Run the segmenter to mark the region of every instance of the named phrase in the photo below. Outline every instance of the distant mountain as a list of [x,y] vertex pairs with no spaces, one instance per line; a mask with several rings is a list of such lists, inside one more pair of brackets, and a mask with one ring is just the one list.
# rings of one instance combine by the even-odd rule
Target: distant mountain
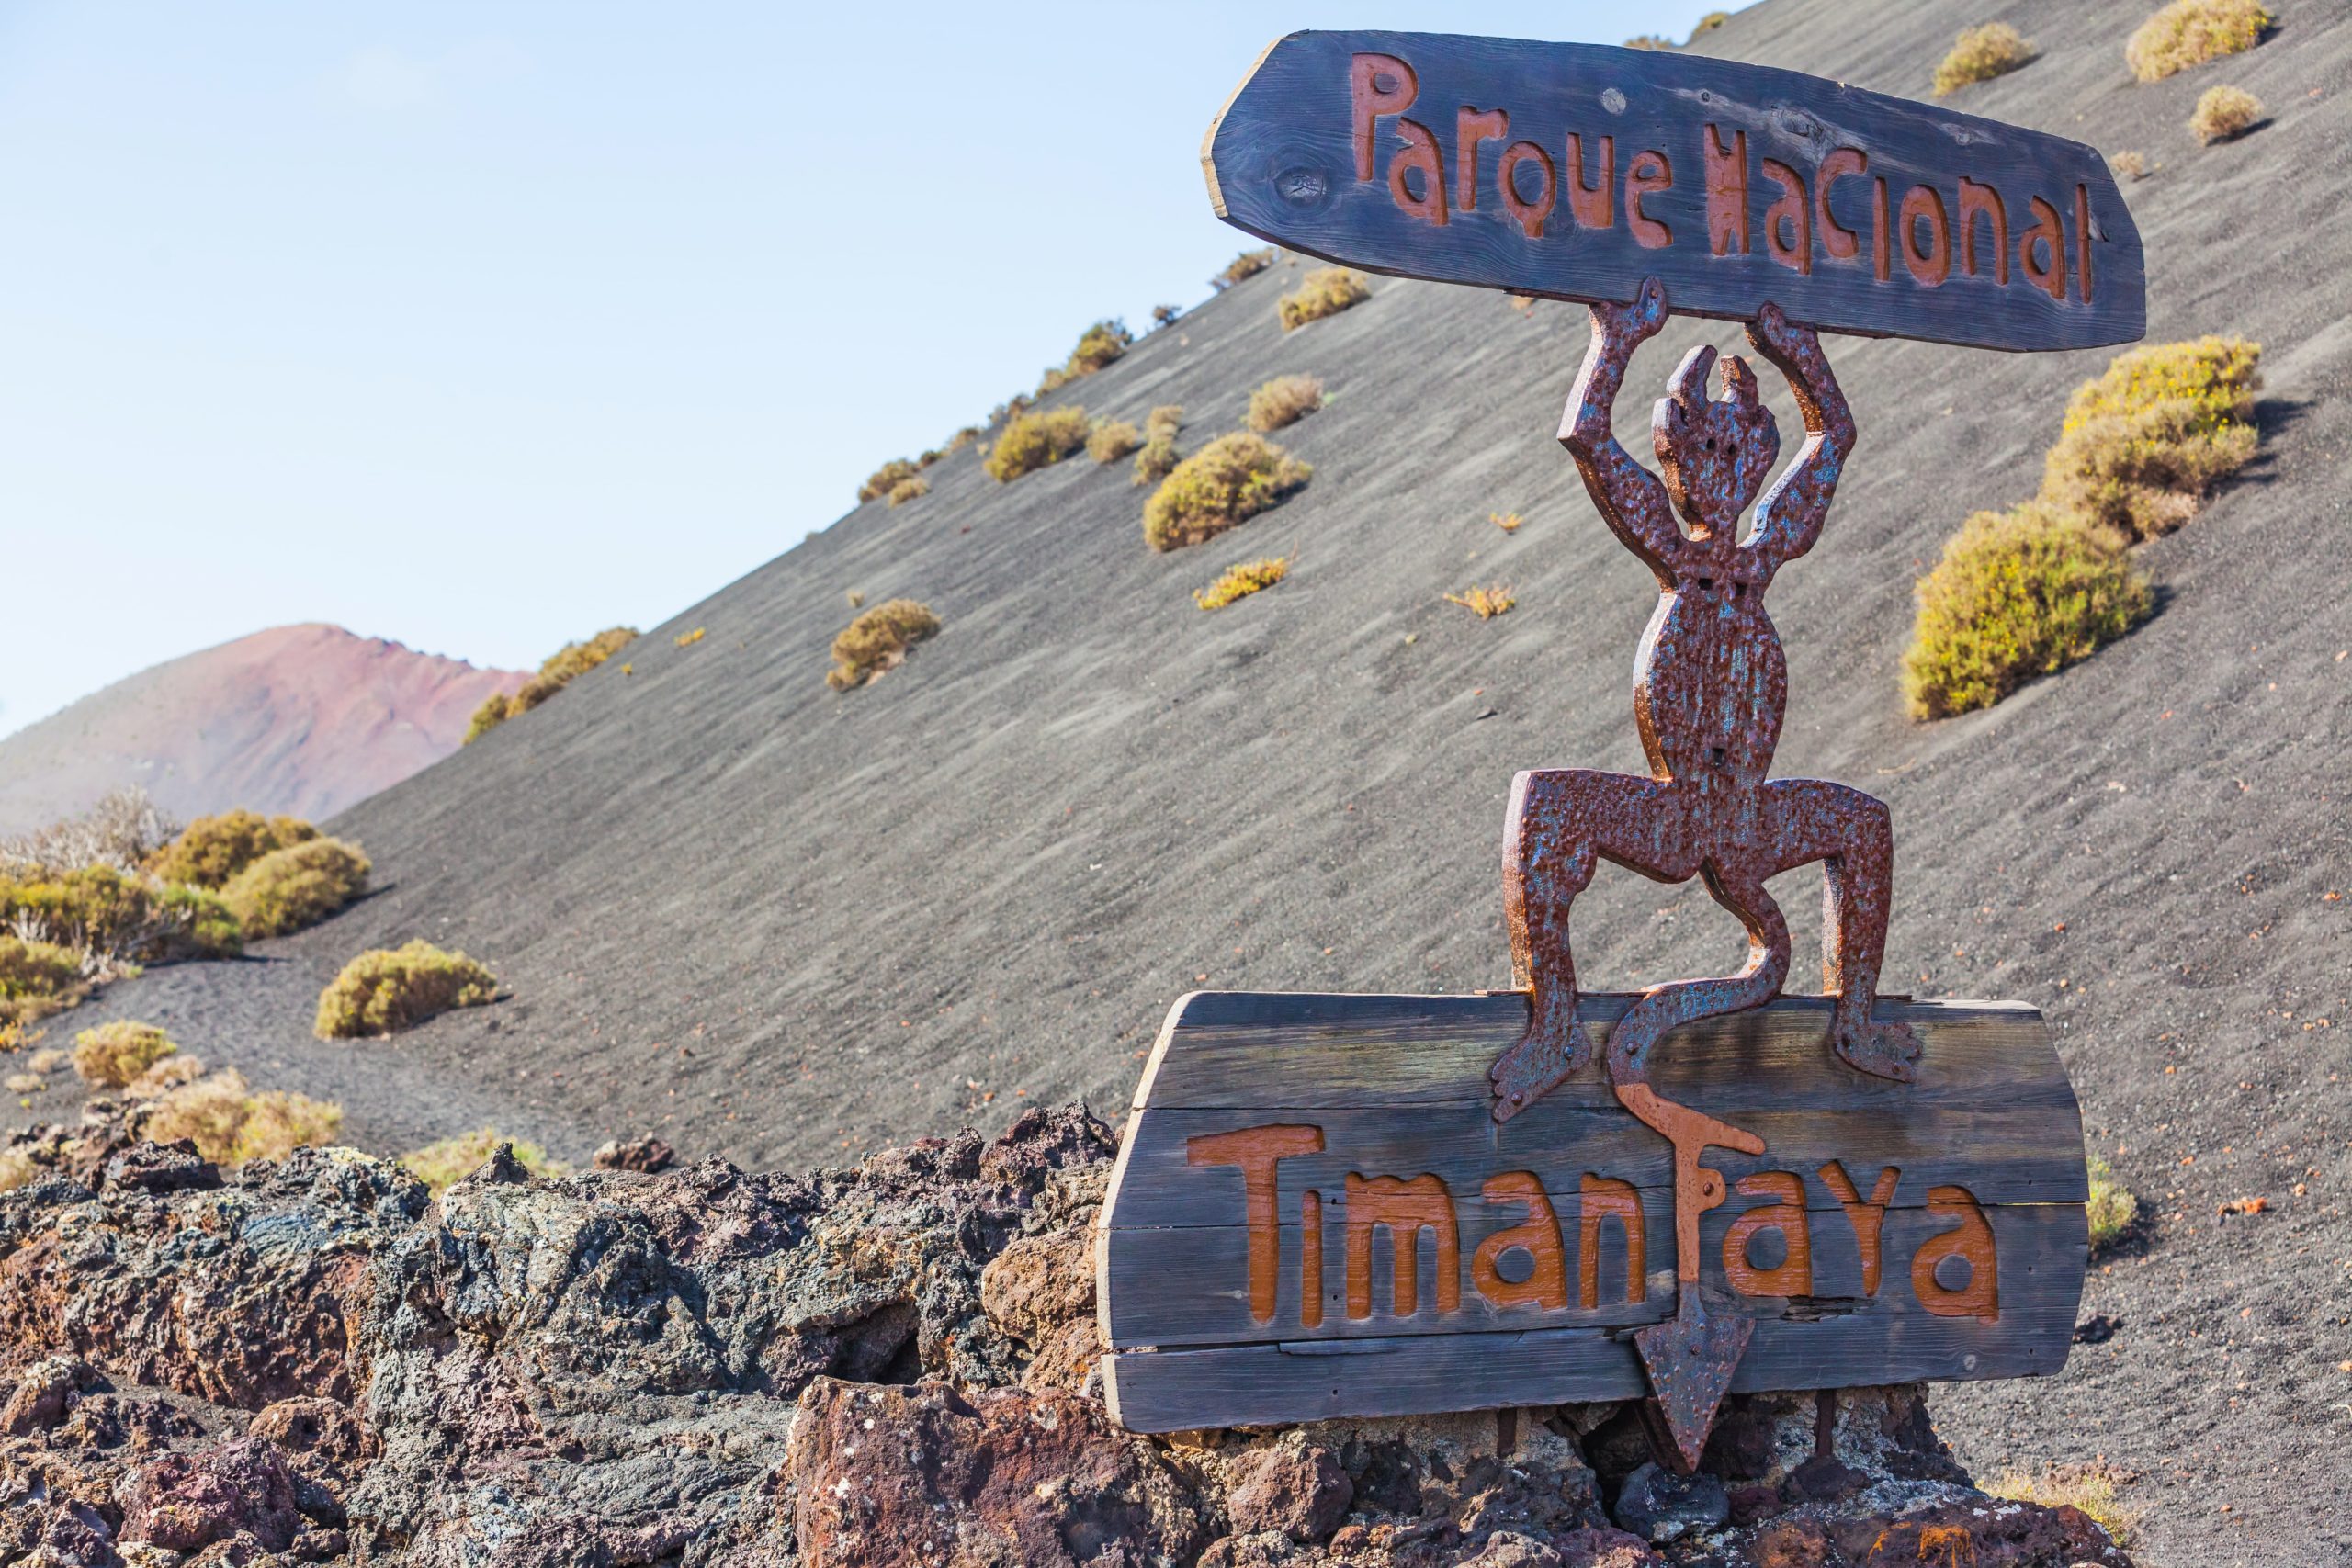
[[239,806],[322,819],[433,763],[458,748],[472,711],[493,692],[511,692],[524,683],[525,672],[488,670],[323,624],[276,627],[164,663],[114,683],[0,742],[0,833],[26,830],[75,811],[121,784],[141,785],[168,810],[183,817]]

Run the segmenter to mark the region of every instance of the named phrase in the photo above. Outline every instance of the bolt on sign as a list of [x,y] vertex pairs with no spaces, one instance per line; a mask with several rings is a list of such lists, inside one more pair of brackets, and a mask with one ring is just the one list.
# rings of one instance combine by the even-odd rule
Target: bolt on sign
[[[1787,695],[1786,660],[1763,603],[1776,574],[1815,547],[1858,434],[1819,333],[1896,334],[2027,351],[2130,340],[2144,319],[2137,233],[2101,164],[2083,146],[1781,72],[1645,51],[1419,35],[1296,33],[1270,48],[1210,131],[1204,162],[1222,217],[1293,247],[1379,271],[1586,300],[1593,331],[1559,431],[1603,523],[1654,574],[1660,597],[1634,660],[1634,715],[1648,773],[1541,767],[1514,779],[1501,850],[1513,989],[1469,996],[1192,994],[1176,1003],[1140,1083],[1097,1237],[1098,1299],[1108,1405],[1131,1428],[1158,1430],[1637,1398],[1662,1463],[1691,1470],[1727,1392],[2055,1373],[2065,1362],[2087,1256],[2086,1182],[2078,1106],[2038,1012],[2022,1003],[1920,1002],[1878,990],[1894,874],[1891,811],[1838,782],[1770,776]],[[1569,909],[1603,860],[1668,884],[1699,879],[1750,938],[1741,970],[1621,995],[1580,990],[1569,946]],[[1652,416],[1656,474],[1616,442],[1614,410],[1634,352],[1678,313],[1736,318],[1804,416],[1804,441],[1779,476],[1780,434],[1746,357],[1691,348]],[[1826,874],[1822,996],[1784,997],[1791,938],[1767,880],[1815,863]]]
[[1660,277],[1679,313],[1747,320],[1764,299],[1819,330],[2017,350],[2075,348],[2137,340],[2144,330],[2143,260],[2136,229],[2103,159],[2082,143],[1793,73],[1670,51],[1391,32],[1297,32],[1272,44],[1210,128],[1202,156],[1215,210],[1240,229],[1296,251],[1374,271],[1580,300],[1630,300],[1645,276]]

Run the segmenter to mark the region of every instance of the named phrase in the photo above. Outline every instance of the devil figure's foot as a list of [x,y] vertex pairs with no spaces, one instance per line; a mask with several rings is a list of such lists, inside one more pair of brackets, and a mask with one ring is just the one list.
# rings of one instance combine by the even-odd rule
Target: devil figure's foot
[[1897,1082],[1908,1083],[1914,1080],[1916,1065],[1921,1055],[1921,1044],[1908,1023],[1886,1021],[1861,1021],[1859,1009],[1838,1008],[1832,1032],[1832,1046],[1838,1057],[1859,1071]]
[[1498,1059],[1488,1072],[1494,1094],[1494,1121],[1507,1122],[1584,1066],[1593,1055],[1591,1043],[1575,1023],[1573,999],[1565,1006],[1546,1004],[1547,991],[1537,988],[1528,1034]]

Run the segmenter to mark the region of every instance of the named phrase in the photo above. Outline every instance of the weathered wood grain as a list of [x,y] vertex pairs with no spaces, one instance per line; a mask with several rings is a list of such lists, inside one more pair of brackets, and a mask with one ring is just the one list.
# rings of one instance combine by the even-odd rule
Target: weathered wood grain
[[[1308,1418],[1339,1404],[1358,1415],[1606,1397],[1638,1371],[1625,1334],[1674,1314],[1676,1254],[1670,1147],[1616,1102],[1601,1058],[1508,1123],[1493,1122],[1487,1069],[1527,1028],[1527,999],[1518,992],[1444,997],[1196,993],[1176,1003],[1151,1055],[1098,1230],[1098,1315],[1133,1410],[1165,1427]],[[1725,1180],[1725,1201],[1699,1217],[1702,1285],[1760,1323],[1742,1376],[1741,1387],[1816,1386],[1901,1376],[1994,1377],[2063,1366],[2087,1251],[2079,1108],[2037,1013],[2020,1005],[1882,1000],[1880,1014],[1911,1022],[1923,1045],[1916,1083],[1905,1086],[1852,1071],[1828,1051],[1828,999],[1796,997],[1685,1027],[1659,1043],[1650,1072],[1657,1092],[1765,1141],[1761,1155],[1711,1148],[1702,1164]],[[1577,1020],[1600,1045],[1631,998],[1587,995]],[[1516,1364],[1525,1345],[1542,1395],[1518,1372],[1460,1382],[1464,1365]]]
[[[1199,992],[1178,998],[1160,1032],[1134,1102],[1161,1108],[1374,1106],[1486,1102],[1486,1069],[1526,1031],[1530,1009],[1524,992],[1443,996]],[[1867,1095],[1891,1106],[1901,1100],[1975,1104],[1987,1095],[2072,1094],[2034,1010],[2013,1003],[1879,1000],[1872,1016],[1906,1022],[1938,1046],[1926,1054],[1916,1084],[1902,1086],[1828,1067],[1829,998],[1791,996],[1765,1008],[1703,1020],[1660,1045],[1650,1071],[1657,1089],[1668,1099],[1700,1100],[1730,1090],[1748,1111],[1818,1106],[1826,1084],[1848,1105]],[[1544,1102],[1615,1111],[1601,1055],[1609,1029],[1635,999],[1631,994],[1587,992],[1578,997],[1577,1019],[1597,1047],[1585,1071],[1551,1092]]]
[[[1098,1314],[1107,1346],[1115,1348],[1332,1339],[1597,1325],[1636,1326],[1671,1317],[1675,1311],[1673,1212],[1670,1190],[1643,1193],[1647,1277],[1643,1300],[1628,1303],[1626,1246],[1615,1222],[1600,1227],[1596,1308],[1580,1306],[1580,1229],[1573,1182],[1555,1202],[1566,1272],[1566,1307],[1497,1306],[1476,1287],[1472,1265],[1479,1241],[1522,1220],[1519,1205],[1461,1204],[1459,1307],[1451,1314],[1434,1310],[1435,1245],[1429,1232],[1418,1235],[1418,1311],[1399,1313],[1392,1294],[1392,1242],[1385,1231],[1374,1233],[1370,1252],[1371,1314],[1359,1320],[1348,1316],[1345,1224],[1335,1201],[1324,1209],[1321,1322],[1306,1327],[1300,1313],[1300,1226],[1282,1226],[1274,1316],[1261,1325],[1250,1311],[1248,1235],[1241,1227],[1104,1231],[1099,1237]],[[1835,1204],[1808,1211],[1812,1286],[1799,1312],[1926,1317],[1909,1288],[1909,1270],[1922,1242],[1952,1228],[1914,1199],[1885,1213],[1879,1242],[1883,1273],[1876,1295],[1865,1292],[1858,1234]],[[2014,1313],[2049,1302],[2070,1314],[2078,1301],[2088,1237],[2083,1207],[2079,1203],[1984,1205],[1996,1239],[2000,1317],[2014,1333]],[[1710,1281],[1720,1287],[1724,1237],[1737,1216],[1760,1202],[1736,1196],[1702,1218],[1701,1240]],[[1742,1310],[1760,1315],[1784,1315],[1786,1298],[1742,1295]]]
[[[1105,1355],[1105,1397],[1114,1418],[1139,1432],[1257,1426],[1355,1416],[1420,1414],[1638,1397],[1648,1391],[1627,1329],[1559,1328],[1524,1332],[1427,1336]],[[1850,1386],[1858,1382],[2052,1375],[2063,1369],[2076,1303],[2059,1295],[2018,1309],[1995,1329],[1975,1321],[1858,1314],[1806,1322],[1785,1315],[1761,1317],[1731,1385],[1736,1391]]]
[[1910,337],[2017,351],[2133,342],[2144,332],[2144,270],[2138,231],[2103,159],[2083,143],[1787,71],[1673,52],[1432,34],[1351,31],[1293,33],[1271,45],[1209,128],[1202,156],[1217,214],[1262,239],[1368,270],[1575,299],[1630,301],[1645,276],[1660,276],[1675,311],[1748,320],[1770,299],[1796,321],[1828,331]]

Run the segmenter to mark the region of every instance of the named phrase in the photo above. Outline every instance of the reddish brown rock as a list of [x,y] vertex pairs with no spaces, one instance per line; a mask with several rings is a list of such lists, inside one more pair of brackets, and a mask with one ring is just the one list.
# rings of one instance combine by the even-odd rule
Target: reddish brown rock
[[786,1462],[799,1498],[797,1540],[806,1568],[893,1568],[914,1562],[1024,1564],[1024,1568],[1061,1568],[1094,1562],[1110,1548],[1124,1548],[1129,1562],[1187,1561],[1206,1544],[1199,1502],[1191,1486],[1153,1444],[1110,1427],[1099,1404],[1067,1396],[994,1388],[967,1397],[940,1383],[865,1388],[826,1379],[814,1383],[802,1397]]
[[1326,1540],[1339,1526],[1354,1496],[1352,1483],[1334,1455],[1328,1449],[1301,1440],[1290,1440],[1243,1452],[1225,1467],[1227,1513],[1235,1531],[1241,1533],[1279,1532],[1298,1542]]
[[248,1436],[188,1454],[166,1454],[145,1463],[120,1488],[121,1539],[191,1552],[247,1534],[266,1551],[283,1551],[290,1546],[302,1523],[295,1503],[293,1478],[275,1447],[265,1439]]
[[609,1140],[594,1152],[593,1164],[596,1169],[631,1171],[649,1174],[667,1169],[674,1163],[675,1154],[673,1146],[657,1135],[649,1133],[632,1140]]

